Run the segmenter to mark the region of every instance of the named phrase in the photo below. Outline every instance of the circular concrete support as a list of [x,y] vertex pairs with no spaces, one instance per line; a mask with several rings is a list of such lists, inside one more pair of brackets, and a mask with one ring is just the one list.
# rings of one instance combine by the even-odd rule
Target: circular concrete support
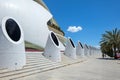
[[65,50],[65,55],[71,58],[76,59],[76,48],[73,42],[70,38],[68,38]]
[[24,39],[23,32],[21,26],[17,20],[11,17],[4,17],[2,20],[2,22],[0,22],[0,46],[1,44],[0,49],[0,67],[3,68],[15,69],[19,69],[23,67],[26,63],[25,48],[24,43]]
[[49,33],[51,34],[49,34],[47,42],[45,48],[44,52],[44,56],[53,61],[60,62],[61,60],[60,46],[59,40],[58,39],[56,35],[52,32]]

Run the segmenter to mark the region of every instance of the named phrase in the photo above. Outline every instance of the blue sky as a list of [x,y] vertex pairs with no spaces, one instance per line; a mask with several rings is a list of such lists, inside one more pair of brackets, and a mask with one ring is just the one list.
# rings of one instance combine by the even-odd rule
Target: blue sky
[[[120,0],[43,0],[46,4],[50,10],[53,16],[63,31],[65,32],[65,36],[67,37],[71,37],[75,44],[79,39],[83,44],[85,43],[89,45],[95,46],[99,46],[99,42],[101,38],[101,34],[102,34],[107,30],[111,30],[115,28],[116,28],[120,29]],[[71,29],[68,30],[69,27],[76,28],[76,30],[74,32],[70,32]],[[77,29],[78,27],[78,31]]]

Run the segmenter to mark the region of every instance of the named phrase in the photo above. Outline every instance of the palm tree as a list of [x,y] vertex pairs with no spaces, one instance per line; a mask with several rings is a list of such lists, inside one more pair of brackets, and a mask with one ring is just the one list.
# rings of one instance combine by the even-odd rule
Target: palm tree
[[112,49],[112,51],[115,58],[116,52],[118,49],[120,52],[120,29],[119,31],[116,27],[114,30],[110,31],[104,31],[107,33],[103,34],[102,33],[102,38],[100,42],[101,48],[102,51],[108,54],[109,54],[108,51],[109,53]]
[[105,53],[106,54],[111,57],[113,57],[113,53],[111,45],[106,42],[105,42],[101,43],[100,47],[101,45],[101,50],[104,56]]
[[120,31],[119,29],[118,34],[119,34],[117,42],[118,42],[117,47],[120,54]]

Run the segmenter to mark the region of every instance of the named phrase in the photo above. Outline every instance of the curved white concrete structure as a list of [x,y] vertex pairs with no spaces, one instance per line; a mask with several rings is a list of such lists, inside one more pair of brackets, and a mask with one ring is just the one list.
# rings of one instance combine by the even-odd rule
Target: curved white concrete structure
[[0,49],[0,68],[3,68],[16,69],[22,68],[26,63],[25,48],[24,43],[24,39],[23,32],[21,26],[17,20],[18,19],[15,19],[11,17],[5,17],[1,19],[0,22],[0,46],[1,44]]
[[89,55],[92,56],[92,46],[89,46]]
[[62,54],[65,50],[65,47],[61,41],[59,40],[60,47],[60,51]]
[[66,37],[56,33],[56,35],[58,38],[60,42],[60,49],[62,53],[65,51],[65,43],[67,38]]
[[49,20],[50,19],[52,18],[52,15],[44,8],[36,2],[32,0],[0,0],[0,21],[5,17],[7,16],[12,17],[17,20],[23,29],[25,36],[25,40],[31,43],[35,44],[44,48],[47,41],[47,39],[49,32],[48,28],[47,23]]
[[84,54],[85,56],[89,56],[89,48],[85,43],[84,48]]
[[76,59],[76,48],[73,42],[70,38],[68,38],[65,50],[65,55],[71,58]]
[[76,54],[79,56],[84,57],[84,48],[82,44],[78,41],[78,44],[76,48]]
[[60,46],[59,40],[58,39],[56,35],[52,32],[51,32],[48,37],[48,38],[45,48],[44,52],[44,56],[48,58],[49,59],[51,59],[53,61],[60,62],[61,60]]

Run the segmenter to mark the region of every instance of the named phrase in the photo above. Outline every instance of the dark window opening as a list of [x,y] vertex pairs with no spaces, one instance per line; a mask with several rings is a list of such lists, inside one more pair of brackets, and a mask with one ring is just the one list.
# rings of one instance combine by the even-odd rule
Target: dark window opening
[[47,23],[48,26],[53,26],[53,25],[50,19]]
[[75,48],[75,46],[72,40],[70,38],[70,41],[73,47]]
[[87,49],[89,49],[87,45],[86,44]]
[[80,46],[83,48],[83,46],[79,41]]
[[12,19],[8,19],[6,22],[5,26],[7,33],[12,40],[17,42],[18,41],[19,41],[21,34],[20,28],[19,27],[17,23]]
[[59,45],[59,43],[57,38],[53,32],[52,31],[51,35],[54,42],[58,47]]

